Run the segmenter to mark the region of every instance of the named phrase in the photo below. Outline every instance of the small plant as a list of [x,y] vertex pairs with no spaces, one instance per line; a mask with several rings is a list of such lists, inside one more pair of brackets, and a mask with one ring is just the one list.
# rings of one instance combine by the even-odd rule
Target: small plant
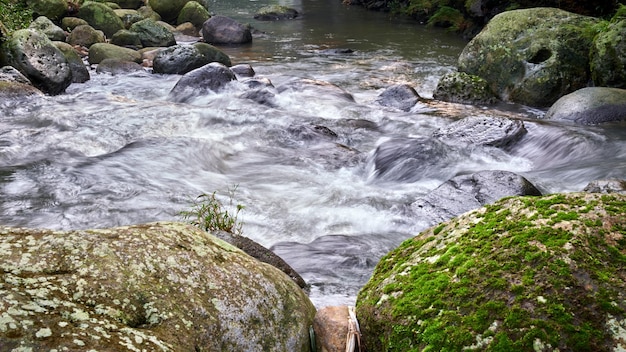
[[228,190],[229,202],[228,206],[224,206],[222,202],[217,197],[215,191],[211,194],[202,194],[195,198],[190,210],[178,212],[182,217],[191,224],[209,232],[218,230],[229,232],[238,235],[242,235],[243,222],[239,219],[240,212],[245,208],[240,203],[233,207],[233,196],[238,186]]
[[16,30],[28,27],[32,20],[32,12],[28,7],[25,0],[0,0],[0,21],[6,28],[2,29],[9,34]]

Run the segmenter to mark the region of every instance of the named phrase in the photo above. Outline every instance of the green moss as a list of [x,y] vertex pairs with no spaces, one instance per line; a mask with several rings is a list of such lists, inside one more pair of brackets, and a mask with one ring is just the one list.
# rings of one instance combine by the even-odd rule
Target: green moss
[[32,21],[32,11],[28,7],[25,0],[0,0],[0,21],[6,28],[9,34],[16,30],[27,28]]

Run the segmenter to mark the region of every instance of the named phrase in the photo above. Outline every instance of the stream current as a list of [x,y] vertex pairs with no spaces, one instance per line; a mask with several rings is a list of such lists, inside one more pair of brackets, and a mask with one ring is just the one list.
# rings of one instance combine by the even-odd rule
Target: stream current
[[[70,85],[65,95],[0,102],[0,223],[9,226],[37,227],[64,230],[109,227],[157,221],[182,220],[177,212],[188,209],[196,195],[214,192],[224,202],[246,206],[238,218],[243,220],[243,235],[273,249],[298,271],[311,286],[310,296],[316,306],[354,304],[358,289],[367,281],[380,257],[404,240],[424,229],[426,222],[411,215],[409,204],[455,175],[486,170],[508,170],[524,176],[545,193],[580,191],[590,180],[626,177],[626,125],[585,127],[542,121],[543,111],[509,104],[498,106],[522,116],[528,133],[510,149],[450,147],[450,163],[427,172],[418,180],[388,177],[381,180],[368,162],[379,144],[389,139],[426,137],[455,119],[433,115],[422,103],[407,112],[380,106],[375,100],[386,87],[407,82],[423,97],[431,98],[439,77],[453,69],[465,42],[456,35],[384,14],[344,5],[338,0],[288,0],[280,3],[298,9],[304,16],[293,21],[259,22],[252,19],[254,12],[269,1],[213,0],[210,11],[249,23],[257,30],[252,45],[222,48],[235,64],[250,63],[258,76],[267,78],[276,86],[298,79],[311,79],[333,83],[353,95],[354,102],[339,94],[289,90],[277,94],[271,107],[241,97],[237,87],[182,103],[168,101],[168,94],[181,76],[138,73],[121,76],[94,73],[87,83]],[[458,119],[477,112],[490,116],[490,108],[459,108]],[[334,136],[332,142],[314,138],[319,131]]]

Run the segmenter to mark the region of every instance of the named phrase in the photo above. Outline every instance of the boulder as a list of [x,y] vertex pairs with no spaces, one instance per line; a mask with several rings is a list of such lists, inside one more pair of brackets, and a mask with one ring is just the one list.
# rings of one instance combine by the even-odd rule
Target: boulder
[[124,25],[124,28],[129,29],[132,25],[133,24],[142,20],[145,19],[137,10],[129,9],[116,9],[118,10],[114,10],[115,14],[121,19]]
[[122,61],[124,60],[109,58],[111,59],[105,59],[100,62],[96,70],[97,73],[107,73],[112,75],[125,74],[135,72],[144,72],[144,68],[139,64],[135,62],[129,61]]
[[40,16],[31,23],[28,28],[38,30],[44,33],[50,40],[55,41],[66,41],[66,33],[61,28],[54,24],[51,20],[44,16]]
[[421,98],[414,88],[406,84],[398,84],[385,89],[378,97],[376,101],[379,104],[383,106],[399,109],[405,111],[409,111],[413,106],[419,102]]
[[122,47],[124,47],[136,50],[142,48],[143,46],[139,36],[136,32],[132,32],[128,30],[120,30],[113,35],[110,40],[110,43]]
[[150,0],[149,5],[155,12],[159,14],[163,21],[170,23],[174,23],[183,7],[190,0]]
[[144,19],[147,18],[153,19],[155,21],[161,21],[161,16],[149,6],[141,6],[137,11]]
[[142,55],[137,51],[127,48],[122,47],[107,43],[98,43],[91,46],[89,50],[89,56],[88,60],[90,64],[97,64],[106,59],[118,59],[124,61],[128,61],[140,63],[142,62]]
[[181,10],[177,18],[177,24],[181,24],[186,22],[190,22],[197,28],[202,28],[203,23],[207,21],[211,16],[208,11],[204,6],[199,3],[195,1],[188,1],[185,5]]
[[533,8],[504,12],[494,17],[477,36],[470,41],[459,56],[458,65],[459,71],[484,78],[488,82],[491,89],[500,99],[538,107],[549,106],[562,96],[580,88],[585,87],[590,79],[589,66],[589,53],[594,33],[588,29],[598,23],[598,19],[574,14],[562,10],[549,8]]
[[185,102],[195,97],[212,93],[219,92],[229,83],[236,80],[235,74],[226,66],[220,63],[213,62],[189,72],[182,76],[170,92],[170,100],[177,102]]
[[545,116],[546,119],[557,120],[563,120],[585,125],[597,124],[618,121],[626,120],[626,89],[599,87],[589,87],[581,89],[562,97],[550,107]]
[[69,32],[73,31],[75,28],[81,25],[88,25],[88,22],[83,19],[76,17],[64,17],[61,21],[61,28]]
[[202,35],[205,41],[206,42],[212,44],[243,44],[252,42],[252,35],[249,27],[239,23],[233,19],[223,16],[213,16],[203,24],[202,31]]
[[199,33],[199,29],[190,22],[185,22],[176,26],[174,30],[174,34],[177,42],[185,42],[198,41],[198,37],[202,37]]
[[68,10],[68,5],[69,5],[67,0],[27,0],[26,3],[33,12],[34,16],[44,16],[50,19],[50,20],[57,21],[63,17],[64,17]]
[[87,2],[81,6],[78,12],[78,17],[87,21],[93,28],[102,30],[107,37],[111,37],[116,32],[124,28],[124,25],[122,21],[115,13],[113,9],[102,3],[94,2]]
[[524,177],[508,171],[488,170],[466,175],[455,176],[421,198],[412,203],[410,207],[416,220],[420,223],[425,223],[431,226],[480,207],[494,202],[504,197],[529,195],[534,196],[542,195],[540,191]]
[[477,105],[491,105],[496,103],[497,99],[490,89],[489,84],[486,80],[477,76],[468,74],[464,72],[450,72],[441,77],[433,94],[433,97],[438,100],[455,103]]
[[173,33],[163,26],[151,19],[144,19],[132,25],[129,30],[138,34],[141,42],[144,47],[166,47],[175,45],[176,43]]
[[262,21],[268,21],[287,20],[296,18],[299,14],[297,10],[286,6],[278,5],[270,5],[260,8],[255,14],[253,18]]
[[445,351],[479,350],[484,351],[616,351],[626,349],[624,313],[626,309],[626,243],[623,230],[626,226],[626,196],[617,194],[570,193],[536,197],[521,197],[507,198],[429,229],[408,240],[381,259],[369,281],[358,294],[356,306],[366,350],[371,351]]
[[134,351],[310,351],[309,327],[313,321],[315,309],[305,293],[285,274],[271,266],[256,260],[236,248],[197,228],[179,223],[153,223],[112,229],[61,232],[57,231],[1,227],[0,246],[3,250],[0,262],[3,273],[0,283],[0,303],[3,307],[0,334],[0,345],[9,350]]
[[621,20],[610,24],[607,29],[595,37],[591,50],[590,68],[593,81],[596,86],[603,86],[619,88],[626,88],[626,19]]
[[527,133],[523,121],[510,119],[502,117],[482,116],[470,116],[454,122],[433,132],[433,137],[437,138],[455,145],[475,145],[501,147],[506,147],[514,143],[523,137]]
[[36,87],[45,93],[55,95],[63,93],[68,86],[72,83],[72,74],[66,59],[62,52],[41,32],[33,29],[23,29],[14,32],[2,46],[5,56],[6,64],[14,67],[27,77],[32,83]]
[[54,44],[63,54],[69,66],[72,76],[72,83],[82,83],[86,82],[90,79],[90,75],[88,70],[85,64],[80,56],[76,51],[70,44],[63,42],[54,42]]
[[32,85],[30,81],[22,74],[18,70],[11,66],[5,66],[0,68],[0,98],[5,99],[10,99],[22,97],[27,97],[35,95],[39,96],[43,96],[43,93]]
[[104,32],[100,30],[97,30],[89,25],[79,25],[70,32],[68,37],[67,42],[72,45],[77,45],[82,46],[88,48],[97,43],[102,43],[106,42],[106,40]]
[[11,82],[16,82],[29,85],[33,85],[32,84],[29,79],[25,76],[18,70],[11,66],[5,66],[0,68],[0,81]]
[[197,43],[190,45],[184,44],[173,46],[159,52],[155,57],[153,61],[153,73],[176,74],[184,74],[203,66],[212,62],[218,62],[227,66],[231,65],[230,58],[220,50],[206,43]]
[[239,64],[231,67],[231,69],[237,76],[244,77],[253,77],[255,76],[255,72],[252,66],[248,64]]

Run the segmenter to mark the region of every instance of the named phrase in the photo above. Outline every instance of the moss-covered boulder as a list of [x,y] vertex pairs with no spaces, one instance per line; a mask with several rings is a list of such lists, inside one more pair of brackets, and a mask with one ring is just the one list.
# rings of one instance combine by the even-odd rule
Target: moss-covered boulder
[[112,11],[121,19],[124,25],[124,28],[129,29],[131,25],[142,20],[146,18],[137,11],[138,10],[128,9],[117,9]]
[[87,21],[92,27],[103,31],[107,37],[111,37],[116,32],[124,28],[124,25],[122,21],[109,6],[102,3],[89,1],[81,6],[78,12],[78,17]]
[[56,21],[62,18],[67,13],[68,9],[68,0],[25,0],[28,6],[33,12],[35,16],[44,16],[52,20]]
[[125,61],[129,61],[138,63],[142,63],[142,55],[138,51],[130,49],[107,43],[98,43],[91,46],[89,50],[89,55],[88,60],[90,64],[97,64],[106,59],[117,59]]
[[603,86],[621,88],[626,88],[626,19],[611,23],[608,28],[597,36],[594,41],[591,50],[591,72],[594,84],[597,86]]
[[0,228],[0,306],[0,346],[7,350],[134,351],[310,351],[309,328],[313,321],[315,309],[303,291],[285,274],[271,266],[257,261],[236,248],[194,227],[177,223],[154,223],[121,228],[64,232],[32,229]]
[[497,99],[492,92],[488,82],[483,78],[463,72],[450,72],[441,77],[433,94],[434,99],[455,103],[478,105],[489,105],[497,103]]
[[371,279],[360,292],[357,299],[357,311],[367,351],[557,351],[617,351],[626,349],[624,335],[626,325],[626,195],[576,193],[534,197],[508,198],[436,226],[403,243],[379,262]]
[[201,29],[203,23],[211,17],[210,13],[208,11],[204,6],[199,3],[195,1],[188,1],[185,5],[181,10],[177,18],[177,24],[181,24],[187,22],[191,22],[196,28]]
[[89,71],[78,53],[73,46],[67,43],[57,41],[53,43],[63,54],[67,62],[69,67],[72,74],[72,83],[83,83],[87,82],[90,78]]
[[182,9],[189,0],[150,0],[149,4],[152,9],[159,14],[163,21],[170,23],[174,23]]
[[588,87],[576,91],[562,97],[552,105],[545,115],[545,119],[567,121],[583,125],[598,124],[626,120],[626,89],[603,87]]
[[144,47],[166,47],[175,45],[176,41],[172,32],[164,26],[157,22],[149,18],[133,23],[129,29],[129,30],[138,34],[140,41]]
[[274,4],[262,7],[255,14],[253,18],[262,21],[272,21],[293,19],[299,16],[299,12],[292,8],[286,6]]
[[589,52],[595,32],[594,27],[600,20],[590,17],[583,16],[552,8],[534,8],[504,12],[495,16],[479,34],[471,40],[461,53],[458,63],[459,71],[482,77],[489,82],[492,91],[501,99],[539,107],[549,106],[561,96],[587,85],[590,79],[589,64]]
[[34,20],[29,26],[29,28],[41,31],[52,41],[66,41],[66,34],[62,28],[54,24],[48,17],[40,16]]

